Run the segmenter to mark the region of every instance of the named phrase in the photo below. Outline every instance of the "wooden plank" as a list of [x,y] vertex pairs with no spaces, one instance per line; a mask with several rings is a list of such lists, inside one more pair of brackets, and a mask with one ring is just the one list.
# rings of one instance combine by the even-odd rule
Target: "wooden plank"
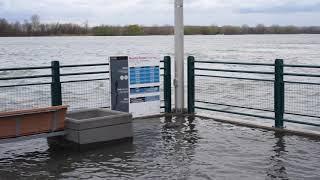
[[27,110],[14,111],[8,112],[0,112],[0,118],[7,117],[17,116],[26,115],[41,113],[52,112],[58,111],[63,109],[67,109],[69,107],[67,106],[52,106],[54,107],[42,108],[38,108]]

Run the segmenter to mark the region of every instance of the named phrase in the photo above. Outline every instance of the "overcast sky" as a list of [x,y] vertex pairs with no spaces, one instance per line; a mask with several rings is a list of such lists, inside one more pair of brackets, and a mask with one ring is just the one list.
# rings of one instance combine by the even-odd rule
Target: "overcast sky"
[[[104,24],[121,25],[130,24],[153,25],[173,24],[173,0],[0,0],[0,17],[8,19],[12,21],[28,19],[33,14],[41,15],[41,22],[72,22],[81,23],[88,20],[90,25]],[[320,0],[185,0],[185,20],[187,25],[243,25],[241,24],[255,25],[261,23],[268,25],[276,24],[285,25],[320,25]]]

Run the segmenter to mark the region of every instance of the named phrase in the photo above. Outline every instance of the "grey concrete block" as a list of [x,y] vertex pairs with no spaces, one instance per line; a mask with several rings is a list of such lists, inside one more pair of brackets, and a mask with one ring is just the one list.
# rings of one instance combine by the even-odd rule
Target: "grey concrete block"
[[67,131],[66,139],[73,142],[80,144],[89,144],[93,143],[110,141],[132,137],[133,136],[132,123],[132,115],[128,113],[113,111],[105,109],[91,109],[87,110],[84,110],[72,112],[67,115],[66,122],[66,133]]

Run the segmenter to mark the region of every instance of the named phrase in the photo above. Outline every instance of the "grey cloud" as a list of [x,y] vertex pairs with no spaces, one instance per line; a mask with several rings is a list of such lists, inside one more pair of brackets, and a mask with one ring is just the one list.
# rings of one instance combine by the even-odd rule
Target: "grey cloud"
[[[91,25],[104,24],[122,25],[134,23],[147,25],[160,24],[173,24],[173,6],[174,0],[0,0],[0,16],[13,21],[28,19],[33,14],[39,14],[42,22],[70,22],[81,23],[88,20]],[[308,23],[314,25],[314,19],[320,16],[319,10],[320,0],[226,0],[185,0],[185,16],[186,24],[203,25],[218,24],[222,25],[227,24],[255,24],[258,18],[261,23],[271,24],[276,23],[282,24],[296,22],[293,24],[301,24]],[[291,12],[308,12],[298,17],[292,16]],[[256,13],[253,19],[252,13]],[[286,14],[278,14],[286,12]]]
[[301,13],[308,12],[308,13],[315,12],[320,12],[320,3],[304,5],[298,4],[294,4],[290,3],[292,4],[287,4],[279,6],[270,7],[266,7],[248,8],[242,8],[237,11],[240,13],[246,14],[253,13],[272,13],[270,14],[277,13],[298,13],[303,12]]

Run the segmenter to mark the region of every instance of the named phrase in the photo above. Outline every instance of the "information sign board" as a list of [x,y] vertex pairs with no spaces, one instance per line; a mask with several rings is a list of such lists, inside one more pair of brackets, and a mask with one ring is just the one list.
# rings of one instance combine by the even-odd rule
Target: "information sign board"
[[120,56],[118,57],[110,57],[111,91],[111,106],[112,110],[116,110],[125,112],[129,112],[133,114],[133,117],[138,117],[149,116],[153,115],[160,114],[160,62],[158,58],[152,57],[145,57],[137,56],[133,57],[125,56]]

